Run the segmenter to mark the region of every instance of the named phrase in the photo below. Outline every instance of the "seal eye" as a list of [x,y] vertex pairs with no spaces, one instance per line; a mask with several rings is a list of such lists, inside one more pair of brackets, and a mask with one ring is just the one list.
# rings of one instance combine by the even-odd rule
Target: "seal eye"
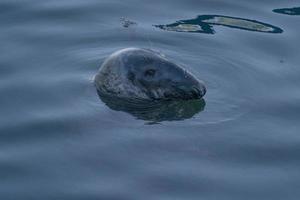
[[149,69],[144,72],[144,76],[149,77],[154,77],[154,76],[156,72],[154,69]]

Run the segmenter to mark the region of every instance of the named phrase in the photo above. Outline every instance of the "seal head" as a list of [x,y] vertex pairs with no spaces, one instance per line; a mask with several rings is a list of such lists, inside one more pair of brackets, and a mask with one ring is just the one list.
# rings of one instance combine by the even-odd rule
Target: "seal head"
[[122,98],[153,100],[164,100],[175,99],[179,100],[196,99],[200,99],[206,94],[206,89],[203,82],[199,80],[184,68],[170,61],[158,53],[148,49],[132,48],[127,48],[116,52],[109,56],[104,62],[95,77],[95,84],[99,93]]

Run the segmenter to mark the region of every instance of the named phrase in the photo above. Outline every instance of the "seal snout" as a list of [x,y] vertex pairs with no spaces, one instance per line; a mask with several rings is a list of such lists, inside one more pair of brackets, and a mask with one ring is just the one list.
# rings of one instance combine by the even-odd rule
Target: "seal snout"
[[193,90],[192,91],[193,97],[197,98],[195,99],[199,98],[202,98],[206,93],[206,89],[204,85],[201,85],[197,86],[193,86]]
[[173,92],[178,94],[177,98],[182,99],[201,99],[206,93],[206,88],[203,82],[199,80],[189,72],[185,70],[184,73],[184,74],[179,73],[177,81],[174,82],[173,87],[175,91],[176,92]]
[[177,94],[176,98],[185,99],[200,99],[204,96],[206,92],[206,88],[205,88],[204,84],[203,84],[199,82],[199,83],[191,85],[180,85],[176,87],[174,87],[175,91],[174,93]]
[[198,90],[200,97],[201,99],[206,93],[206,88],[203,82],[202,81],[200,82],[199,80],[197,86],[195,86],[195,89]]

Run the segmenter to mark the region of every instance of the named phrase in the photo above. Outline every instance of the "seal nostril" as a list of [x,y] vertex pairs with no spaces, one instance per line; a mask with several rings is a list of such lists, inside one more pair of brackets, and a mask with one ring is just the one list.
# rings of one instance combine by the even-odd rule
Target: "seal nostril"
[[206,87],[203,86],[203,90],[202,95],[203,97],[206,93]]

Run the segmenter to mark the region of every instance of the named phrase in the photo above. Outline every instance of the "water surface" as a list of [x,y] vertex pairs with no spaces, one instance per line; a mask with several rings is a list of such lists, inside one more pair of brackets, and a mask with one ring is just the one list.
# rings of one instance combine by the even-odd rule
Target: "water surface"
[[[28,1],[1,0],[0,5],[1,44],[0,68],[0,200],[88,200],[92,199],[119,200],[170,200],[179,199],[189,200],[244,199],[296,200],[300,198],[300,122],[300,67],[299,46],[300,16],[283,14],[274,10],[299,7],[295,1],[271,0],[264,1],[202,0],[171,1],[103,0],[78,0]],[[185,117],[176,117],[180,110],[173,109],[174,113],[167,112],[163,115],[131,112],[120,107],[112,108],[100,99],[94,86],[92,80],[103,60],[112,52],[127,47],[150,48],[160,52],[173,61],[183,65],[196,76],[206,82],[205,105],[195,104],[193,109],[183,113]],[[224,16],[230,21],[205,21],[216,34],[201,34],[190,32],[192,26],[184,27],[184,32],[159,30],[155,25],[165,25],[204,16]],[[283,30],[276,33],[249,30],[248,22],[254,22],[249,28],[264,26]],[[235,19],[241,19],[245,29],[240,29],[241,23]],[[173,105],[168,105],[165,109],[169,112]]]

